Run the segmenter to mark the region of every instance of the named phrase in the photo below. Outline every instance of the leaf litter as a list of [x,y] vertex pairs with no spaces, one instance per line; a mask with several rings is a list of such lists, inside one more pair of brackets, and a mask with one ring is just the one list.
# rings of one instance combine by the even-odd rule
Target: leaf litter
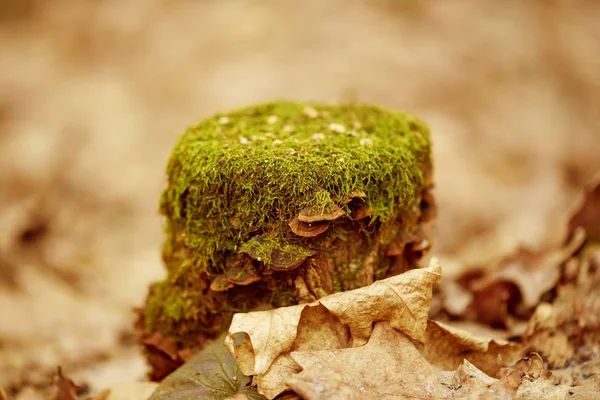
[[[592,399],[600,390],[600,245],[594,235],[599,222],[595,211],[599,201],[595,193],[597,187],[591,190],[577,215],[584,213],[587,217],[571,219],[569,238],[564,245],[538,251],[523,251],[499,263],[499,268],[482,273],[467,274],[439,288],[445,303],[452,299],[446,292],[448,286],[463,298],[462,305],[449,313],[446,306],[431,310],[434,287],[441,281],[441,267],[434,261],[426,268],[412,270],[359,289],[330,295],[312,303],[270,310],[236,314],[226,337],[211,347],[225,353],[245,392],[228,392],[226,397],[201,397],[219,399],[264,398],[321,400],[338,399],[476,398],[481,399]],[[189,390],[207,390],[212,393],[214,389],[201,389],[188,378],[193,374],[211,374],[211,368],[192,366],[195,358],[162,382],[153,399],[183,399],[182,386]],[[484,306],[494,305],[481,295],[494,296],[503,311],[506,324],[499,330],[494,318],[486,318]],[[509,306],[510,297],[503,295],[504,286],[510,287],[517,301]],[[515,329],[515,320],[521,320],[520,329]],[[475,306],[484,307],[479,312],[472,312]],[[582,220],[582,226],[572,222]]]

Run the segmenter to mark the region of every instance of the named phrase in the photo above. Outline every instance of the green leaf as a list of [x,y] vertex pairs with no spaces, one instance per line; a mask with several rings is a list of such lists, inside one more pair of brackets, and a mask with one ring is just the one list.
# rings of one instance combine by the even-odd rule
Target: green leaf
[[251,379],[240,372],[236,361],[229,353],[223,345],[224,336],[221,336],[162,381],[149,400],[194,400],[198,399],[215,400],[225,400],[233,397],[237,400],[265,400],[266,398],[258,393],[255,387],[250,387]]

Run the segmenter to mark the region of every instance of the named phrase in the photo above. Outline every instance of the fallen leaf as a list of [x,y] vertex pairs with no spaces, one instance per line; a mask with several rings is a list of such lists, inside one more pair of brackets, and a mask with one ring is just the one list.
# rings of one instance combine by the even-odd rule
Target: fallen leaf
[[570,386],[569,393],[570,395],[569,400],[585,400],[595,398],[600,391],[600,357],[596,354],[594,358],[590,361],[571,367],[554,371],[553,374],[560,383]]
[[561,266],[567,261],[583,246],[585,239],[585,233],[583,229],[577,229],[572,236],[571,240],[564,246],[554,249],[535,251],[521,249],[515,254],[502,260],[497,268],[492,272],[471,280],[468,284],[468,288],[474,296],[468,309],[474,313],[477,320],[494,326],[510,327],[510,315],[524,315],[539,303],[545,293],[549,292],[559,283],[561,276]]
[[540,253],[532,252],[528,252],[524,250],[520,251],[515,260],[511,262],[504,268],[497,272],[494,279],[507,281],[515,283],[519,289],[522,297],[522,303],[524,307],[528,309],[538,304],[542,295],[556,286],[557,282],[560,277],[560,271],[559,267],[573,255],[577,250],[581,248],[585,240],[585,232],[582,230],[576,230],[571,240],[564,247]]
[[184,359],[179,355],[185,351],[178,350],[175,342],[161,334],[157,332],[149,334],[144,331],[142,325],[141,314],[138,314],[138,320],[136,323],[136,328],[140,337],[140,342],[145,346],[145,350],[148,359],[153,368],[149,376],[151,380],[156,382],[160,381],[172,371],[182,364]]
[[518,288],[514,283],[503,281],[498,282],[492,282],[479,288],[473,290],[473,299],[468,308],[475,313],[475,320],[489,325],[496,328],[510,328],[510,320],[511,314],[514,314],[520,301],[520,293]]
[[154,347],[155,348],[171,358],[173,360],[178,359],[178,347],[176,343],[171,339],[166,337],[158,332],[153,332],[152,334],[148,335],[142,339],[142,344]]
[[432,364],[444,370],[457,369],[466,359],[488,375],[496,376],[500,369],[512,365],[521,358],[522,346],[516,343],[504,340],[478,336],[472,334],[465,330],[452,327],[437,321],[429,321],[426,341],[421,345],[417,345],[426,360]]
[[291,357],[301,366],[302,372],[287,381],[288,385],[305,399],[363,398],[374,399],[384,398],[386,394],[401,398],[405,396],[418,397],[440,397],[441,389],[439,371],[424,359],[407,336],[394,329],[387,322],[376,323],[373,334],[365,346],[347,349],[298,352],[291,353]]
[[84,388],[77,385],[69,378],[63,375],[62,368],[58,366],[57,371],[57,375],[55,379],[55,386],[57,390],[56,396],[53,398],[56,400],[77,400],[78,395],[82,390]]
[[433,285],[439,282],[441,270],[438,264],[427,268],[412,270],[400,275],[376,282],[369,286],[324,297],[314,303],[281,308],[273,310],[235,315],[224,344],[237,360],[241,371],[247,375],[254,375],[260,392],[271,399],[286,389],[285,380],[299,369],[288,355],[292,351],[326,349],[331,350],[364,344],[371,334],[373,323],[377,321],[389,321],[390,325],[415,340],[426,340],[427,320]]
[[[290,351],[307,351],[325,349],[337,349],[350,347],[351,340],[348,328],[344,325],[322,305],[308,306],[303,309],[298,327],[297,334]],[[256,382],[262,393],[270,399],[290,388],[285,383],[287,378],[301,371],[300,367],[291,357],[288,352],[278,356],[265,374],[256,377]]]
[[523,379],[514,396],[514,400],[537,400],[541,399],[548,400],[565,400],[569,395],[569,387],[555,384],[552,380],[545,377],[534,381],[527,379]]
[[279,355],[290,350],[296,337],[298,326],[302,312],[306,305],[298,305],[270,310],[235,314],[229,329],[229,334],[225,339],[225,346],[236,359],[243,374],[248,375],[259,375],[264,374]]
[[580,208],[573,216],[569,222],[569,230],[570,236],[574,234],[575,230],[579,227],[583,228],[589,238],[600,241],[600,181],[595,186],[593,185],[586,191],[583,202]]
[[441,269],[438,264],[428,268],[411,270],[397,276],[375,282],[367,287],[348,292],[339,292],[323,298],[319,300],[330,312],[338,317],[340,321],[349,327],[353,340],[353,347],[365,344],[371,334],[373,321],[389,321],[392,327],[401,331],[414,340],[424,341],[433,286],[441,280]]
[[214,400],[237,399],[257,400],[264,399],[263,395],[258,394],[255,388],[251,386],[251,379],[243,374],[237,364],[235,359],[228,353],[223,344],[223,335],[198,353],[189,361],[165,378],[151,396],[149,400],[168,400],[199,399]]
[[[228,348],[245,367],[255,372],[259,366],[263,372],[254,376],[258,391],[271,400],[290,389],[305,400],[349,399],[462,398],[500,399],[562,399],[575,393],[581,398],[599,388],[590,384],[584,388],[574,389],[583,378],[573,375],[554,376],[545,366],[566,370],[600,356],[600,245],[589,242],[583,247],[584,237],[577,233],[567,246],[525,256],[521,261],[521,285],[525,284],[526,266],[555,269],[556,281],[551,288],[544,287],[544,302],[533,296],[538,303],[527,327],[520,323],[518,342],[504,340],[515,330],[491,331],[488,327],[481,336],[445,323],[428,320],[433,286],[440,281],[440,267],[416,270],[358,289],[328,296],[312,303],[259,313],[237,314],[226,341]],[[501,289],[508,287],[516,290],[515,298],[520,299],[521,289],[513,282],[499,280],[491,283],[498,291],[488,291],[489,302],[480,306],[499,305],[496,316],[513,312]],[[486,276],[473,278],[485,283]],[[598,373],[592,368],[586,376]],[[496,277],[508,277],[495,271]],[[530,356],[521,358],[527,352]]]
[[466,360],[461,363],[455,371],[443,371],[430,364],[407,336],[391,327],[388,322],[378,322],[367,344],[361,347],[327,351],[292,352],[291,357],[302,367],[302,371],[287,380],[288,385],[305,400],[352,399],[371,399],[376,400],[418,398],[428,399],[473,398],[487,399],[526,398],[533,393],[545,393],[553,396],[558,393],[567,393],[568,387],[564,385],[558,386],[547,380],[549,374],[544,369],[539,356],[534,355],[518,362],[513,366],[505,369],[505,376],[501,379],[490,377]]
[[523,338],[523,342],[533,351],[539,352],[548,363],[551,368],[562,368],[573,363],[581,352],[599,353],[597,344],[600,340],[600,272],[598,260],[600,253],[600,245],[589,243],[580,251],[578,257],[578,270],[575,278],[557,286],[556,295],[552,302],[543,302],[538,305],[530,319],[527,333]]

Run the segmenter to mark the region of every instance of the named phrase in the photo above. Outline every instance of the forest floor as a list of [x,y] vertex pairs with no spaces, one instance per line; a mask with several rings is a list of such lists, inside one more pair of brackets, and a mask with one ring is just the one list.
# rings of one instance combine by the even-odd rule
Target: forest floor
[[432,253],[441,261],[444,277],[457,277],[468,268],[492,266],[521,247],[556,248],[565,238],[569,219],[580,205],[584,189],[600,169],[600,102],[599,3],[594,1],[552,2],[516,2],[500,6],[492,0],[416,4],[410,1],[332,1],[279,2],[153,1],[8,0],[0,4],[0,280],[0,385],[12,399],[34,399],[50,397],[57,364],[76,382],[88,384],[91,393],[145,377],[146,365],[133,335],[133,308],[142,304],[149,283],[164,276],[160,259],[162,228],[156,205],[164,183],[164,165],[178,134],[195,121],[216,111],[274,99],[369,102],[410,111],[429,123],[433,132],[436,192],[439,215]]

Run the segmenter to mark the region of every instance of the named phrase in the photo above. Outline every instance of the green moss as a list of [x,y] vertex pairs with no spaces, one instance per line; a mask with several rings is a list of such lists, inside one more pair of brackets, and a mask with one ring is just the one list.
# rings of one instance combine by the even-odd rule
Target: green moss
[[386,220],[397,207],[410,208],[419,196],[418,188],[423,184],[423,165],[429,162],[430,145],[428,128],[414,116],[365,105],[330,106],[282,102],[261,105],[209,118],[190,128],[182,135],[172,154],[167,170],[169,185],[161,200],[161,209],[173,225],[181,227],[187,246],[206,256],[216,265],[221,251],[235,251],[253,235],[274,233],[279,239],[278,246],[292,245],[297,238],[288,231],[287,222],[306,206],[325,208],[332,198],[343,199],[354,189],[365,191],[367,205],[374,210],[373,220]]
[[286,241],[282,241],[280,237],[279,232],[275,231],[251,239],[242,244],[239,249],[241,252],[245,252],[252,255],[253,258],[263,262],[267,265],[271,265],[273,252],[276,252],[287,258],[296,259],[304,259],[314,254],[315,253],[302,245],[300,240],[293,241],[294,238],[291,238]]
[[[260,105],[209,118],[188,129],[180,138],[172,153],[167,169],[168,185],[161,198],[161,212],[167,220],[163,257],[169,273],[166,280],[155,285],[149,294],[144,315],[148,331],[156,329],[181,338],[199,333],[216,334],[227,325],[232,314],[265,302],[278,306],[297,303],[294,278],[306,279],[317,297],[322,293],[345,290],[362,285],[353,282],[363,271],[361,251],[369,252],[374,276],[378,278],[385,276],[390,260],[383,260],[387,243],[399,232],[415,229],[421,193],[427,185],[425,171],[431,168],[429,131],[425,124],[413,116],[368,105],[329,106],[325,105],[281,102]],[[315,237],[301,237],[293,233],[288,224],[305,206],[322,213],[335,205],[346,211],[348,216],[332,222],[328,230]],[[261,280],[248,286],[238,286],[226,292],[212,291],[209,286],[212,280],[239,265],[238,253],[250,254]],[[331,285],[327,291],[313,285],[321,279],[315,273],[295,270],[292,274],[276,271],[275,265],[292,264],[314,254],[316,258],[332,260]],[[369,219],[354,221],[352,212],[357,206],[371,211]],[[403,225],[396,220],[405,214],[409,216]],[[351,199],[359,191],[365,195]],[[348,246],[348,240],[359,241]]]

